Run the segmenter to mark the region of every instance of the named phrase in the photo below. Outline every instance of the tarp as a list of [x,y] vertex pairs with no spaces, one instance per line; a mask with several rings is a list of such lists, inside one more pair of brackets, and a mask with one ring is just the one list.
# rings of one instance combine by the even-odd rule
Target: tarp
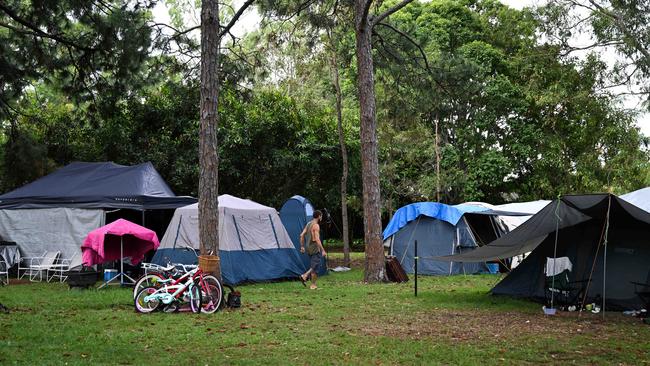
[[[299,240],[300,234],[308,222],[313,219],[314,208],[311,202],[306,198],[296,194],[286,201],[281,208],[279,213],[282,223],[286,229],[295,247],[299,252],[300,248],[300,242]],[[327,260],[325,256],[321,260],[321,264],[317,275],[327,275]],[[307,268],[310,266],[310,257],[305,253],[300,253],[304,267]]]
[[415,220],[420,216],[424,216],[448,222],[450,224],[455,226],[463,215],[468,212],[475,212],[488,211],[487,208],[475,205],[464,204],[453,206],[435,202],[420,202],[407,205],[402,207],[396,211],[383,233],[383,239],[385,240],[405,226],[410,222]]
[[72,267],[81,266],[81,246],[88,232],[104,224],[104,211],[97,209],[55,208],[33,210],[28,209],[8,210],[0,210],[0,237],[4,240],[16,242],[20,248],[21,256],[26,257],[33,257],[40,256],[46,251],[60,251],[61,258],[73,259]]
[[90,266],[105,263],[110,261],[119,260],[122,256],[122,252],[124,259],[129,258],[132,264],[138,264],[143,258],[148,251],[157,249],[160,244],[155,232],[139,225],[123,219],[119,219],[114,222],[96,229],[92,231],[88,234],[81,247],[83,265]]
[[195,198],[187,197],[177,197],[155,169],[150,162],[132,166],[125,166],[107,162],[90,163],[86,162],[74,162],[46,176],[13,191],[0,195],[0,209],[31,209],[60,207],[83,208],[122,208],[142,210],[147,209],[163,209],[180,207],[196,202]]
[[[578,224],[591,219],[590,212],[599,213],[598,206],[602,206],[607,194],[594,194],[590,195],[568,195],[554,201],[512,232],[470,253],[441,257],[437,259],[452,261],[474,261],[478,262],[510,257],[531,251],[551,233],[555,232],[556,226],[560,229]],[[615,196],[612,196],[628,214],[639,220],[650,220],[650,214],[627,202]]]
[[[275,209],[255,202],[228,195],[220,195],[219,200],[219,240],[222,275],[225,283],[234,284],[245,282],[265,281],[290,277],[297,277],[305,271],[298,252],[295,248]],[[152,261],[163,265],[168,261],[179,263],[194,263],[198,260],[193,253],[181,250],[184,246],[199,250],[198,204],[177,208],[158,249]]]
[[646,187],[620,196],[620,198],[650,213],[650,187]]

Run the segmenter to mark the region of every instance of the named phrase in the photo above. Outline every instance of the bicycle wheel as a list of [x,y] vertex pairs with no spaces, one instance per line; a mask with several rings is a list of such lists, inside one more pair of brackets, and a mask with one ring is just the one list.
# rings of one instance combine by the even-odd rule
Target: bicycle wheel
[[199,313],[201,310],[201,292],[202,292],[199,286],[198,285],[198,281],[188,288],[190,300],[190,306],[193,313]]
[[134,300],[134,303],[136,311],[142,313],[148,313],[152,312],[157,309],[160,304],[160,300],[154,299],[149,301],[145,301],[145,297],[156,292],[158,288],[152,287],[146,287],[139,291]]
[[154,273],[149,273],[140,277],[136,282],[134,286],[133,293],[134,300],[137,295],[143,288],[148,287],[152,287],[157,288],[161,287],[160,279],[161,280],[166,278],[161,273],[153,272]]
[[208,276],[203,276],[202,297],[202,312],[206,313],[211,314],[219,310],[222,302],[223,296],[223,289],[220,283],[217,278],[211,275],[206,275]]

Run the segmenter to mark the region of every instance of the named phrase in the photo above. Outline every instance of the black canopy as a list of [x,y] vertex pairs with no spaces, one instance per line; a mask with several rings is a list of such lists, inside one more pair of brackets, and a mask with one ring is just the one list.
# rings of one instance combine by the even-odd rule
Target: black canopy
[[121,208],[141,210],[148,209],[171,209],[195,203],[196,198],[176,196],[150,162],[132,166],[124,166],[109,162],[90,163],[86,162],[74,162],[46,176],[15,190],[0,196],[0,209],[27,209],[60,207],[83,208]]

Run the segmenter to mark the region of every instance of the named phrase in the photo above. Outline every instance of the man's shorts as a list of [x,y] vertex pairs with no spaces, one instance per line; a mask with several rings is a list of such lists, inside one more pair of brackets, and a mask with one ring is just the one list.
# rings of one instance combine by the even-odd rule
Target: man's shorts
[[310,255],[310,267],[312,271],[317,272],[319,270],[321,262],[322,255],[320,252],[313,255]]

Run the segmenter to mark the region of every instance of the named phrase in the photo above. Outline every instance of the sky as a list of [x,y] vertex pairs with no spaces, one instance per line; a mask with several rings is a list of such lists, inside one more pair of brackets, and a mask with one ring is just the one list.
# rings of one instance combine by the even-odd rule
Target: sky
[[[637,119],[637,124],[640,128],[642,133],[647,136],[650,136],[650,113],[644,112],[641,104],[642,100],[638,97],[632,96],[625,96],[622,101],[623,108],[633,109],[639,111]],[[250,8],[242,17],[235,26],[232,31],[234,35],[239,37],[248,32],[257,28],[260,18],[254,8]],[[503,3],[511,7],[518,9],[531,6],[543,5],[545,0],[499,0]],[[164,2],[159,2],[154,9],[154,16],[156,21],[169,24],[170,20]],[[615,60],[614,52],[610,50],[601,54],[603,59],[611,61]],[[575,44],[589,44],[589,37],[583,35],[582,38],[578,37]],[[235,0],[236,9],[243,1],[241,0]],[[625,87],[618,88],[618,92],[623,92],[627,91]]]

